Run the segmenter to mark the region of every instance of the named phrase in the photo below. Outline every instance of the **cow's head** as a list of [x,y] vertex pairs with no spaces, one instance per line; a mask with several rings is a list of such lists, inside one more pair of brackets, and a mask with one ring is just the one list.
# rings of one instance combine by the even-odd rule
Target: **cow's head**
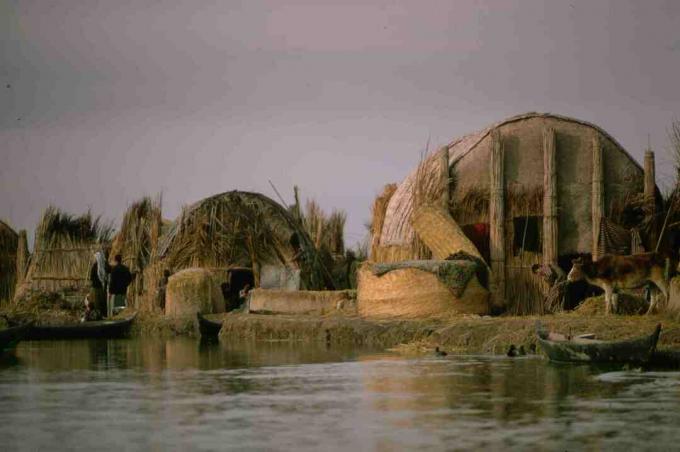
[[580,257],[572,260],[572,268],[568,274],[567,279],[570,282],[574,282],[582,280],[585,278],[585,274],[583,271],[583,259]]

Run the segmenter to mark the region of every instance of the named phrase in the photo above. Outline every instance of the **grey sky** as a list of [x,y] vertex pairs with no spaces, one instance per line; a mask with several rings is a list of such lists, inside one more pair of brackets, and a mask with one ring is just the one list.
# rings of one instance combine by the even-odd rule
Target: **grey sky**
[[668,159],[662,156],[668,123],[680,115],[680,2],[674,1],[347,1],[300,1],[0,0],[0,216],[18,228],[33,229],[42,209],[51,203],[78,214],[88,208],[118,222],[128,204],[143,195],[163,191],[165,216],[173,219],[182,205],[230,189],[256,190],[276,198],[267,181],[271,179],[289,201],[294,183],[300,186],[304,197],[315,197],[327,210],[334,206],[348,211],[347,241],[354,244],[363,234],[373,198],[387,182],[399,181],[416,165],[429,135],[434,146],[511,115],[527,111],[549,111],[595,122],[616,137],[639,161],[650,133],[661,177],[671,175]]

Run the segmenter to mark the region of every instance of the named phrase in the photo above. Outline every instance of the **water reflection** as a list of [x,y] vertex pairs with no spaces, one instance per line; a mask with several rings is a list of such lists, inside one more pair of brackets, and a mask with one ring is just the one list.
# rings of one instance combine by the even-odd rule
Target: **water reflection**
[[[535,357],[512,358],[481,356],[410,359],[366,349],[327,347],[323,344],[275,342],[203,343],[186,337],[167,340],[137,339],[119,340],[31,342],[21,344],[16,355],[0,359],[0,435],[9,448],[40,449],[56,444],[69,449],[191,449],[222,450],[226,447],[266,449],[472,449],[482,448],[579,449],[672,447],[678,438],[675,427],[680,421],[680,375],[676,373],[642,373],[634,371],[606,371],[586,366],[555,366]],[[652,433],[658,440],[652,444],[643,440]]]

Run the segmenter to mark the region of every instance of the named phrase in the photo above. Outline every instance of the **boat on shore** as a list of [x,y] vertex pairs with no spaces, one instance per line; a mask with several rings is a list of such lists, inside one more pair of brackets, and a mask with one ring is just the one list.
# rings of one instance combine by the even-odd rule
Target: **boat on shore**
[[20,341],[24,338],[29,331],[33,323],[31,322],[21,325],[7,328],[0,330],[0,354],[11,350],[15,348]]
[[199,327],[199,331],[202,338],[217,338],[220,331],[222,327],[222,322],[213,321],[204,317],[201,313],[197,313],[197,318]]
[[551,361],[560,362],[599,363],[632,363],[643,364],[649,362],[656,348],[661,329],[661,324],[657,325],[655,329],[650,335],[628,340],[616,341],[604,341],[595,339],[592,334],[571,337],[545,330],[539,322],[537,322],[536,329],[538,341],[542,349]]
[[129,334],[130,328],[137,314],[136,313],[130,317],[118,320],[107,320],[83,322],[77,324],[54,326],[43,325],[39,326],[34,325],[28,331],[26,335],[26,340],[44,340],[102,338],[118,338],[123,337]]

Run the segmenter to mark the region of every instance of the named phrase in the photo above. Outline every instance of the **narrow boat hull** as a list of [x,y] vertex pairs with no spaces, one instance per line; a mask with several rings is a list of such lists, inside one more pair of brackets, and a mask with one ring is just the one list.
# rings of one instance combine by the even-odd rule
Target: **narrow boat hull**
[[70,339],[103,338],[116,338],[123,337],[129,334],[130,328],[136,316],[136,314],[129,318],[118,320],[107,320],[87,322],[72,325],[56,326],[33,326],[27,333],[26,339],[31,340],[47,340]]
[[30,323],[18,326],[7,328],[0,331],[0,353],[2,353],[13,350],[21,340],[25,338],[31,327]]
[[199,313],[197,313],[197,317],[199,328],[200,335],[204,338],[217,338],[223,323],[210,320],[205,317]]
[[659,324],[651,335],[626,341],[599,341],[586,339],[557,341],[548,339],[546,334],[538,332],[538,341],[543,350],[551,361],[560,362],[607,363],[648,363],[656,348],[661,328]]

